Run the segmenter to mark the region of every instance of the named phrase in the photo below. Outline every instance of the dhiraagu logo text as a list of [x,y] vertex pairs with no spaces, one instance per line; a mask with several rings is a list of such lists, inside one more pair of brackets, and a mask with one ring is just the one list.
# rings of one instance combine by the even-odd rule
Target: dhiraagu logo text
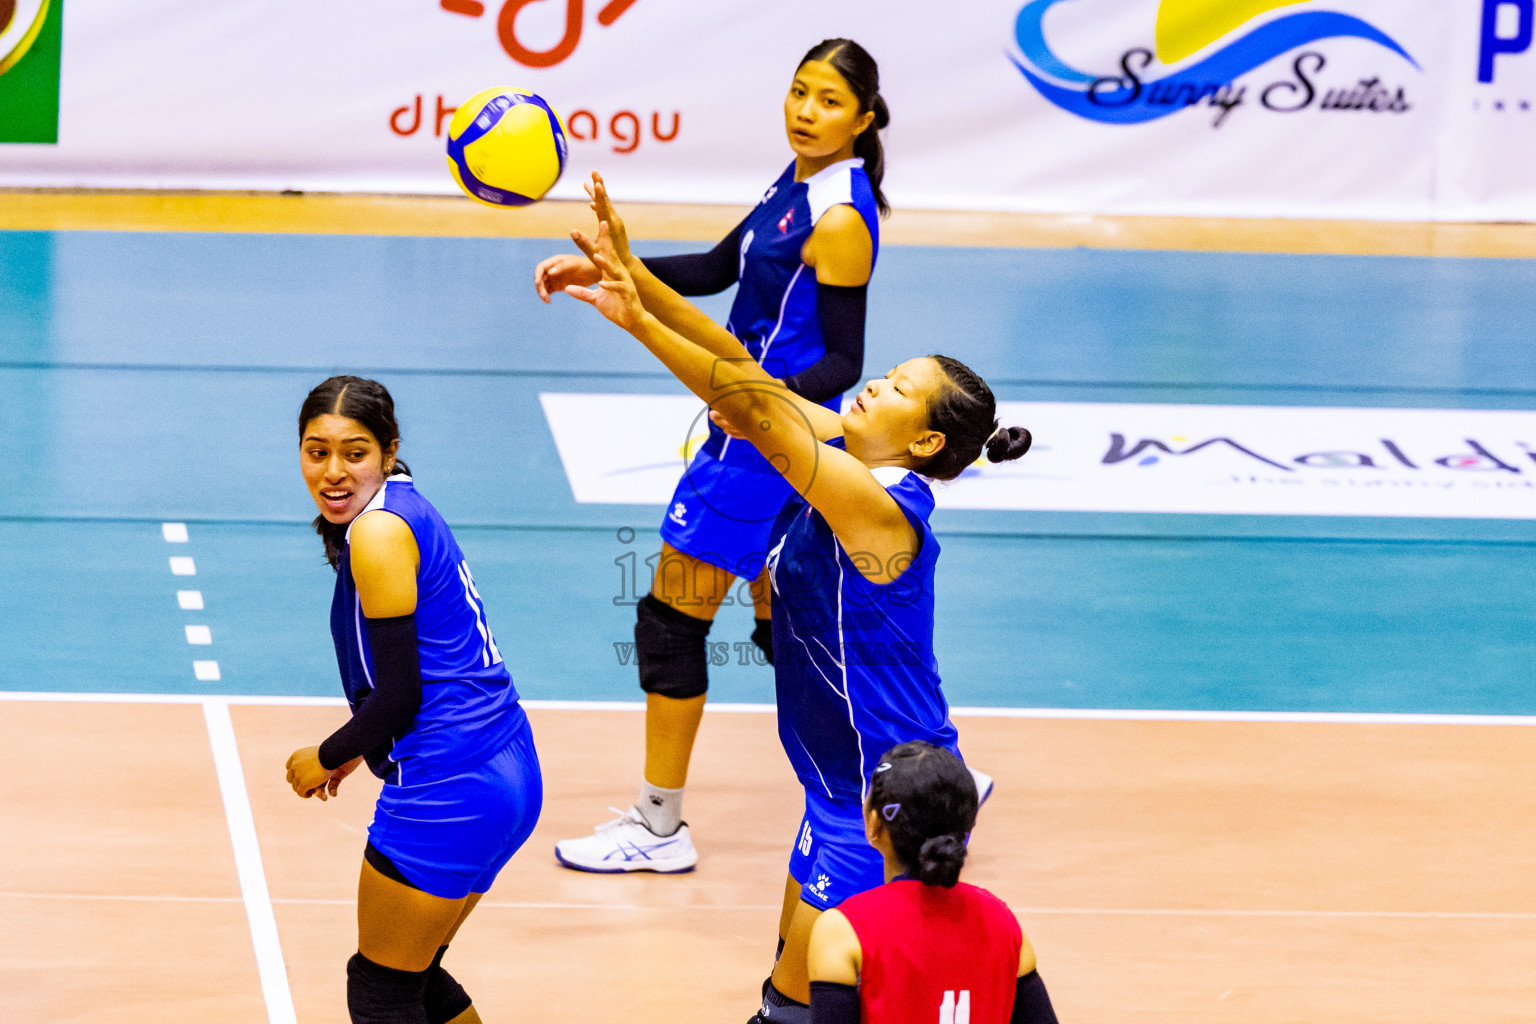
[[[1147,0],[1149,17],[1155,10],[1154,47],[1127,45],[1116,69],[1087,71],[1066,62],[1046,39],[1046,13],[1069,0],[1033,0],[1021,9],[1014,24],[1018,53],[1009,57],[1030,85],[1051,103],[1082,118],[1107,124],[1137,124],[1153,121],[1199,105],[1213,110],[1212,127],[1219,127],[1236,109],[1251,107],[1287,115],[1307,110],[1402,114],[1413,108],[1405,85],[1386,76],[1420,68],[1412,55],[1388,34],[1358,17],[1334,11],[1311,9],[1278,13],[1278,9],[1310,4],[1310,0],[1160,0]],[[1335,66],[1317,44],[1347,37],[1375,44],[1391,67]],[[1251,85],[1241,79],[1282,56],[1292,56],[1273,78]],[[1086,5],[1096,0],[1072,0]]]
[[0,143],[57,143],[58,133],[62,8],[63,0],[0,0]]

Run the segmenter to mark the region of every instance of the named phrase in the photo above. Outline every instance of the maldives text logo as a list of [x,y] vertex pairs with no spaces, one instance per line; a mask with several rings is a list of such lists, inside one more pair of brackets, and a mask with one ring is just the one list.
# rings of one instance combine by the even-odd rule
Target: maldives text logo
[[[1020,10],[1014,26],[1020,56],[1009,57],[1033,87],[1054,105],[1085,119],[1108,124],[1136,124],[1152,121],[1202,103],[1217,110],[1212,126],[1219,127],[1231,112],[1251,101],[1271,112],[1292,113],[1307,109],[1403,113],[1411,109],[1404,87],[1386,85],[1380,75],[1367,73],[1330,88],[1318,80],[1329,59],[1310,46],[1325,39],[1356,38],[1377,44],[1418,69],[1416,60],[1390,36],[1358,17],[1333,11],[1308,10],[1275,17],[1178,70],[1160,71],[1196,55],[1232,32],[1277,9],[1309,0],[1159,0],[1155,32],[1155,50],[1135,45],[1124,51],[1115,73],[1093,74],[1066,63],[1046,42],[1043,23],[1047,11],[1064,0],[1032,0]],[[1238,79],[1277,57],[1299,50],[1286,76],[1250,93]]]
[[58,127],[62,0],[0,0],[0,143],[57,143]]

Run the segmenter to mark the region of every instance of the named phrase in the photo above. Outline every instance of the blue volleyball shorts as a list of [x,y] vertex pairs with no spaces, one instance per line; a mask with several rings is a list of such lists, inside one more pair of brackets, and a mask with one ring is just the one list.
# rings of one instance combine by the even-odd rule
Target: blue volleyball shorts
[[840,801],[807,791],[805,815],[799,829],[789,864],[789,873],[801,886],[801,900],[818,909],[830,909],[854,895],[884,884],[884,858],[869,843],[865,835],[862,805],[856,801]]
[[[764,568],[772,525],[794,490],[777,472],[764,472],[724,462],[703,450],[697,453],[677,485],[662,522],[661,537],[674,548],[749,581],[757,578]],[[749,445],[747,441],[732,439],[730,445]]]
[[505,748],[476,767],[455,775],[414,784],[387,783],[381,790],[367,838],[414,886],[432,895],[452,900],[487,891],[501,869],[532,833],[542,807],[543,788],[541,771],[531,732],[525,722]]

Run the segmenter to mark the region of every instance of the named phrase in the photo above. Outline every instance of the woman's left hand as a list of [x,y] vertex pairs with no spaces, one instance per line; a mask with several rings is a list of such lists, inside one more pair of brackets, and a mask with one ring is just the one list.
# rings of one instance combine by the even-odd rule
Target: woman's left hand
[[595,241],[578,230],[570,232],[573,241],[601,272],[602,278],[595,288],[585,288],[575,285],[565,286],[566,293],[597,308],[607,319],[628,331],[633,331],[641,325],[646,313],[631,275],[614,251],[607,222],[600,220]]
[[332,781],[334,773],[321,766],[318,753],[319,746],[312,746],[296,750],[287,761],[287,780],[297,795],[306,798],[317,795],[324,801],[328,798],[327,788]]
[[746,436],[738,431],[717,411],[711,408],[708,413],[709,421],[719,428],[729,437],[734,439],[747,440]]

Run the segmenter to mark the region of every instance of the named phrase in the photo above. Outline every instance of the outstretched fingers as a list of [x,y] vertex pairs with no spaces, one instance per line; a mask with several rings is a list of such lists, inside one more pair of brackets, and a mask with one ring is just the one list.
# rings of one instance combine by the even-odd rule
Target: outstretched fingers
[[592,196],[594,209],[600,221],[611,221],[614,215],[613,208],[603,180],[599,172],[593,171],[592,176],[592,184],[589,190]]
[[614,250],[608,224],[600,221],[596,239],[590,238],[579,230],[573,230],[571,234],[572,240],[581,250],[601,271],[605,280],[623,280],[628,276]]

